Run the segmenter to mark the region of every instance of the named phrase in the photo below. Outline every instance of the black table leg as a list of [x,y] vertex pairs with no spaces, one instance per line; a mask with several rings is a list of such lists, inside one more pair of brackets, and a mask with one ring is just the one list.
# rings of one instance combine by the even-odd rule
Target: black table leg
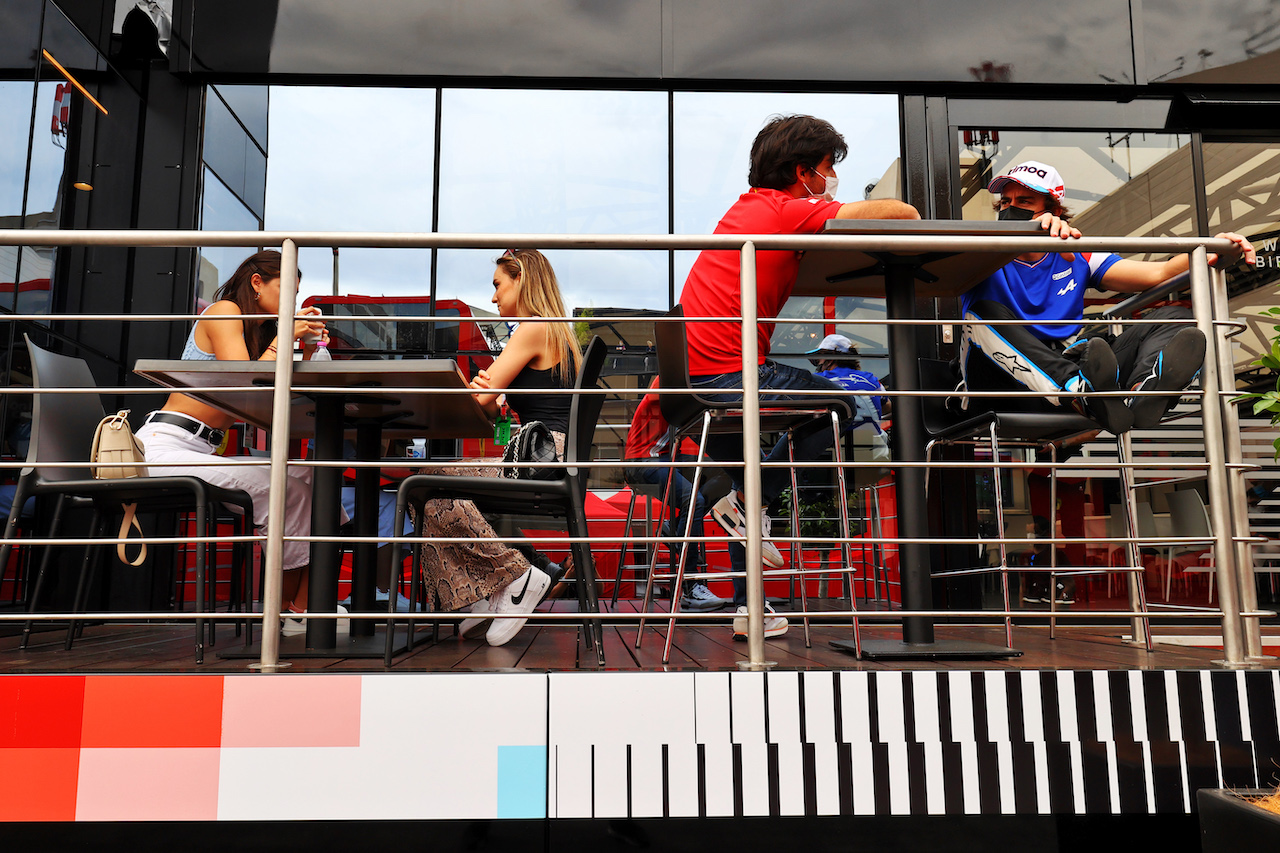
[[[367,537],[378,535],[380,473],[378,468],[356,468],[355,487],[355,529],[358,536]],[[352,607],[355,612],[367,612],[375,610],[375,580],[377,561],[377,544],[371,542],[354,545],[352,580]],[[356,458],[360,460],[373,460],[381,457],[381,423],[377,421],[362,421],[357,424],[356,439]],[[351,636],[370,637],[374,635],[374,622],[370,620],[351,620]]]
[[[903,620],[903,641],[862,640],[862,657],[873,659],[984,659],[1019,656],[1021,652],[1003,646],[935,640],[933,617],[908,617]],[[928,511],[925,489],[927,473],[924,467],[897,467],[895,477],[899,537],[906,539],[920,539],[928,537]],[[922,543],[901,543],[899,547],[899,567],[903,607],[907,610],[929,610],[933,608],[930,549]],[[893,397],[893,458],[895,462],[922,462],[926,443],[920,397],[913,396]],[[889,320],[914,318],[916,261],[910,257],[899,258],[891,255],[880,258],[885,265],[886,311]],[[896,390],[919,391],[917,327],[907,325],[890,325],[888,330],[891,355],[891,373]],[[856,654],[854,641],[837,640],[831,645]]]
[[[921,467],[904,467],[897,470],[895,479],[899,536],[908,539],[926,538],[928,531],[925,485],[926,471]],[[916,543],[899,544],[899,566],[903,607],[908,610],[927,610],[932,608],[930,556],[928,546]],[[920,462],[924,460],[925,437],[923,429],[921,399],[914,396],[899,396],[893,400],[893,458],[895,462]],[[917,327],[908,325],[890,325],[888,331],[891,356],[891,372],[896,390],[919,391]],[[886,275],[886,312],[890,320],[912,318],[915,312],[915,287],[914,266],[888,260]],[[910,644],[934,642],[933,619],[926,617],[911,617],[904,620],[903,641]]]
[[[314,542],[311,547],[311,560],[309,576],[308,610],[315,612],[332,612],[336,609],[339,567],[339,547],[333,542]],[[312,533],[317,536],[336,536],[339,526],[341,510],[340,493],[342,482],[341,468],[333,467],[316,467],[313,471]],[[313,458],[318,461],[334,461],[342,459],[344,399],[340,394],[320,394],[315,397],[316,428]],[[335,649],[337,621],[325,619],[307,621],[306,643],[307,649]]]

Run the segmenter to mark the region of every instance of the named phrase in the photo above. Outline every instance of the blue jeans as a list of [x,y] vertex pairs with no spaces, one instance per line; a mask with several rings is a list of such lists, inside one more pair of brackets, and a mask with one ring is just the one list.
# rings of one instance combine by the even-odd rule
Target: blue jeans
[[[662,466],[626,469],[628,481],[657,485],[665,489],[668,475],[671,474],[671,485],[667,503],[670,518],[669,529],[672,536],[683,536],[685,527],[685,511],[691,506],[691,499],[694,495],[691,481],[683,474],[691,469]],[[693,514],[690,536],[703,537],[704,520],[707,510],[706,500],[699,491],[693,504]],[[674,573],[685,543],[668,543],[670,567]],[[686,572],[694,567],[705,567],[705,559],[699,546],[694,545],[694,551],[686,565]],[[697,457],[686,454],[678,454],[677,461],[696,461]],[[705,475],[699,485],[706,485]],[[686,581],[685,587],[692,585]]]
[[[832,397],[847,397],[850,411],[857,411],[856,401],[845,394],[845,389],[836,383],[807,371],[767,360],[758,370],[759,400],[761,405],[779,401],[805,401],[809,397],[767,391],[785,392],[789,390],[821,391]],[[797,461],[813,461],[818,459],[832,446],[833,436],[828,422],[821,421],[798,432],[794,444],[794,455]],[[708,393],[718,389],[742,388],[742,372],[691,377],[691,385],[711,401],[741,404],[742,393]],[[707,455],[720,462],[743,462],[741,436],[732,434],[709,435],[706,447]],[[761,471],[762,499],[767,506],[791,483],[786,468],[766,468]],[[736,574],[745,573],[745,547],[740,543],[730,542],[728,547],[732,571]],[[767,462],[788,462],[788,440],[785,436],[762,458]],[[745,577],[733,577],[734,603],[740,606],[746,604]],[[743,471],[737,468],[728,470],[735,489],[741,492]]]

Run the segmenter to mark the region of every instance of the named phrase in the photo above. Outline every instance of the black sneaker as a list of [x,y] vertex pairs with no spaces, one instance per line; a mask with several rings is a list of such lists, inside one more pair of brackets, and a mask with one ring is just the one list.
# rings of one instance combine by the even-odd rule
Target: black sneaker
[[[1207,340],[1198,328],[1188,327],[1179,331],[1159,354],[1151,372],[1131,389],[1135,391],[1160,391],[1181,392],[1194,380],[1203,365]],[[1129,398],[1129,407],[1133,414],[1134,428],[1149,429],[1158,425],[1165,414],[1179,400],[1180,392],[1162,396],[1137,396]]]
[[[1108,343],[1104,339],[1095,337],[1088,340],[1080,366],[1078,381],[1069,382],[1067,390],[1090,392],[1119,391],[1118,362]],[[1073,404],[1076,409],[1114,435],[1119,435],[1130,430],[1133,425],[1133,413],[1122,397],[1092,397],[1074,398]]]

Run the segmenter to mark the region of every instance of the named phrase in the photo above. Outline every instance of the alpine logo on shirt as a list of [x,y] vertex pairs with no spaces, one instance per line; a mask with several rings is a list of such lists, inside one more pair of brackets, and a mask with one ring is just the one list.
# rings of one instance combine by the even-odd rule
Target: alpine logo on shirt
[[1065,287],[1057,291],[1057,296],[1064,296],[1076,288],[1077,284],[1074,277]]

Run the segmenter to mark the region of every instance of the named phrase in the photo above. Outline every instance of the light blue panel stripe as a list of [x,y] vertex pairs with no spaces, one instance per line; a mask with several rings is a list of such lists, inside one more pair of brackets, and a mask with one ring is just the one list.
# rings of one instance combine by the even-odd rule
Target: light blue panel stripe
[[497,817],[503,819],[542,819],[546,817],[547,779],[547,748],[541,745],[499,745],[498,751],[497,796]]

